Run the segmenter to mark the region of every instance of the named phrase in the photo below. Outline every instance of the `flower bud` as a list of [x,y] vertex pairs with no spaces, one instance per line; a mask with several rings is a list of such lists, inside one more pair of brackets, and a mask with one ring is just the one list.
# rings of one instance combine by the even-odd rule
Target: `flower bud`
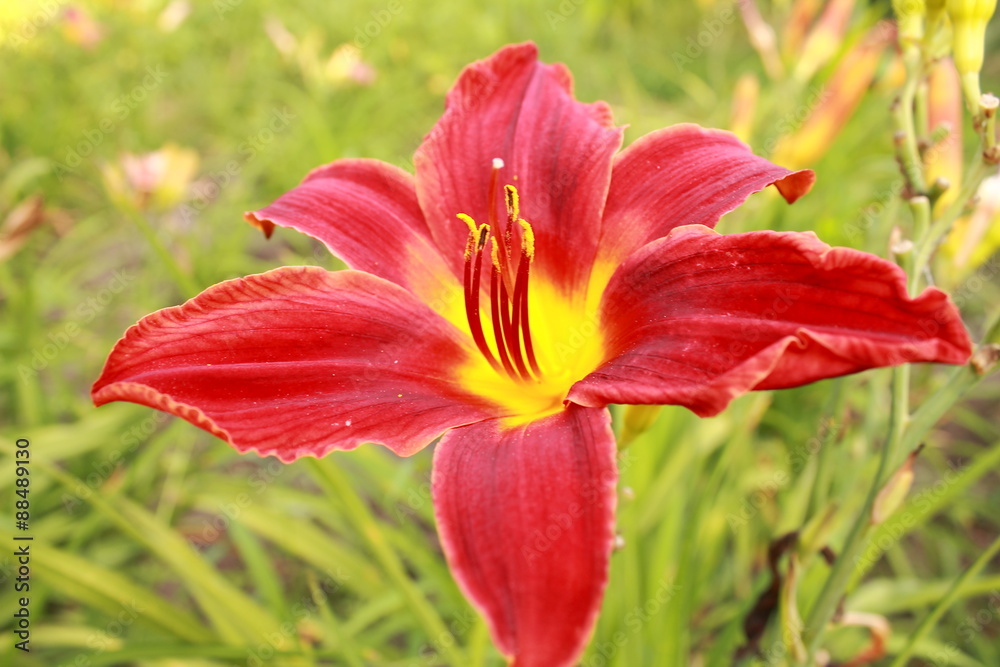
[[897,19],[899,44],[905,46],[916,43],[923,39],[925,27],[926,6],[924,0],[892,0],[893,11]]
[[947,1],[946,0],[926,0],[926,33],[930,37],[944,18]]
[[623,426],[619,440],[619,447],[623,448],[630,444],[637,437],[648,430],[653,425],[663,406],[655,405],[625,405],[624,410]]
[[904,463],[890,478],[876,496],[871,512],[871,522],[875,525],[881,524],[893,514],[902,504],[909,492],[914,478],[913,467],[916,457],[924,447],[921,445],[909,455]]
[[924,151],[924,158],[927,169],[926,180],[932,183],[939,180],[947,183],[948,187],[934,201],[934,211],[940,213],[957,198],[961,186],[963,170],[962,113],[962,95],[959,75],[950,59],[945,58],[931,65],[927,81],[927,114],[932,144]]
[[953,51],[955,63],[962,79],[966,101],[973,113],[978,114],[980,97],[979,73],[983,64],[985,33],[986,27],[996,8],[996,0],[947,0],[946,10],[952,24],[953,32]]

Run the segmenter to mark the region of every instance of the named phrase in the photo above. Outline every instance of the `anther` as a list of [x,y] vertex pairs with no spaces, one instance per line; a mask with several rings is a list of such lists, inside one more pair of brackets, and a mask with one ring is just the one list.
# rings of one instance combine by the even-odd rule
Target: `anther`
[[[506,221],[499,219],[497,208],[498,172],[505,166],[502,158],[493,158],[488,198],[489,224],[478,225],[470,216],[460,213],[456,216],[467,224],[469,234],[465,254],[465,291],[466,311],[471,333],[480,351],[498,373],[501,367],[509,377],[526,382],[542,376],[533,349],[529,324],[528,287],[530,268],[535,252],[535,236],[530,223],[520,217],[520,207],[518,189],[509,183],[503,187]],[[487,240],[491,240],[490,255],[490,317],[496,356],[487,341],[480,316],[479,300],[483,255]],[[519,247],[520,253],[515,252],[515,242]]]
[[508,220],[512,224],[519,219],[519,198],[517,190],[513,185],[507,184],[505,187],[505,195]]

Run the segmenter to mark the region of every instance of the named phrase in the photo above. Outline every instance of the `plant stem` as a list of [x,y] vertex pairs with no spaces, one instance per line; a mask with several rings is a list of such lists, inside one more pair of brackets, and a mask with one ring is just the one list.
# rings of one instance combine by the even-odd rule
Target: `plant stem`
[[904,56],[907,77],[893,111],[893,115],[900,143],[899,147],[900,161],[907,182],[912,190],[911,194],[926,194],[926,186],[923,167],[918,145],[918,140],[914,118],[914,104],[918,87],[923,75],[922,57],[917,46],[911,46],[906,49]]
[[923,238],[918,238],[914,268],[915,274],[921,274],[928,264],[931,256],[936,249],[941,239],[950,229],[955,220],[959,217],[967,204],[977,192],[981,183],[991,171],[991,166],[982,157],[982,145],[976,153],[973,163],[967,171],[967,176],[957,197],[942,214],[929,228]]
[[819,596],[809,613],[802,638],[807,642],[808,656],[806,664],[813,664],[815,654],[819,649],[825,627],[832,617],[850,579],[853,564],[864,545],[872,526],[871,513],[875,500],[886,478],[897,465],[898,452],[908,417],[909,366],[905,365],[893,368],[893,378],[891,391],[892,399],[889,428],[889,436],[883,447],[877,470],[861,511],[854,524]]

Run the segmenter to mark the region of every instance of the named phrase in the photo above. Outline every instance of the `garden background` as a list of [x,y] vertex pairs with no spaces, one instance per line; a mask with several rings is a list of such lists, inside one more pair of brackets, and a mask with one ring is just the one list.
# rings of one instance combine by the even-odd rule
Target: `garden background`
[[[237,452],[183,421],[128,403],[94,409],[88,392],[115,340],[137,319],[224,280],[289,264],[342,268],[316,241],[280,231],[269,241],[242,220],[242,212],[262,207],[318,165],[343,157],[376,157],[412,170],[412,153],[443,110],[443,96],[463,66],[512,41],[535,40],[545,62],[562,61],[574,71],[578,99],[609,101],[629,140],[678,121],[729,129],[780,165],[817,171],[814,191],[790,208],[773,192],[760,193],[720,223],[719,231],[814,230],[824,241],[889,256],[893,227],[908,225],[889,108],[904,79],[888,2],[575,0],[429,3],[406,0],[265,2],[261,0],[11,1],[0,6],[0,310],[0,662],[29,667],[111,665],[502,665],[483,624],[461,596],[447,569],[434,531],[429,482],[431,450],[403,460],[376,446],[289,465]],[[613,555],[610,586],[583,666],[729,665],[746,641],[745,619],[764,620],[756,601],[772,584],[768,547],[795,529],[800,540],[773,561],[784,603],[756,636],[761,655],[744,664],[794,663],[797,638],[831,571],[821,547],[837,552],[862,508],[888,427],[890,371],[876,371],[798,389],[745,395],[718,417],[702,420],[680,408],[614,414],[622,440],[619,526],[623,547]],[[970,391],[918,440],[928,445],[914,462],[914,486],[894,514],[876,526],[851,562],[844,613],[822,639],[822,650],[844,663],[885,641],[888,666],[931,612],[941,616],[920,631],[908,665],[1000,665],[1000,560],[986,559],[980,572],[952,585],[1000,535],[1000,384],[964,369],[913,367],[913,408],[947,386]],[[991,225],[973,239],[967,220],[934,262],[934,282],[951,292],[977,342],[1000,297],[1000,220],[980,207]],[[30,654],[16,649],[18,625],[16,535],[30,535]],[[30,442],[30,528],[15,530],[17,439]],[[1000,92],[999,34],[988,33],[982,89]],[[950,145],[976,150],[970,117],[963,113],[964,135]],[[954,179],[954,168],[943,155],[935,168]]]

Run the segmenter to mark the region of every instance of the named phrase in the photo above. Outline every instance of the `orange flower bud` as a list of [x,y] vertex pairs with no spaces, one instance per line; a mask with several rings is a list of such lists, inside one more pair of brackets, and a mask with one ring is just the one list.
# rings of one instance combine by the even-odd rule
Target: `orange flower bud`
[[935,208],[939,210],[952,202],[960,191],[963,168],[962,135],[962,107],[960,78],[952,60],[946,58],[932,67],[928,77],[928,128],[933,135],[947,128],[943,139],[932,146],[925,153],[927,183],[933,183],[939,179],[947,183],[947,188],[935,203]]
[[794,169],[813,164],[824,155],[853,113],[874,77],[882,53],[894,37],[892,32],[875,25],[862,41],[844,56],[823,91],[817,95],[816,105],[798,130],[780,139],[772,157],[776,162]]

